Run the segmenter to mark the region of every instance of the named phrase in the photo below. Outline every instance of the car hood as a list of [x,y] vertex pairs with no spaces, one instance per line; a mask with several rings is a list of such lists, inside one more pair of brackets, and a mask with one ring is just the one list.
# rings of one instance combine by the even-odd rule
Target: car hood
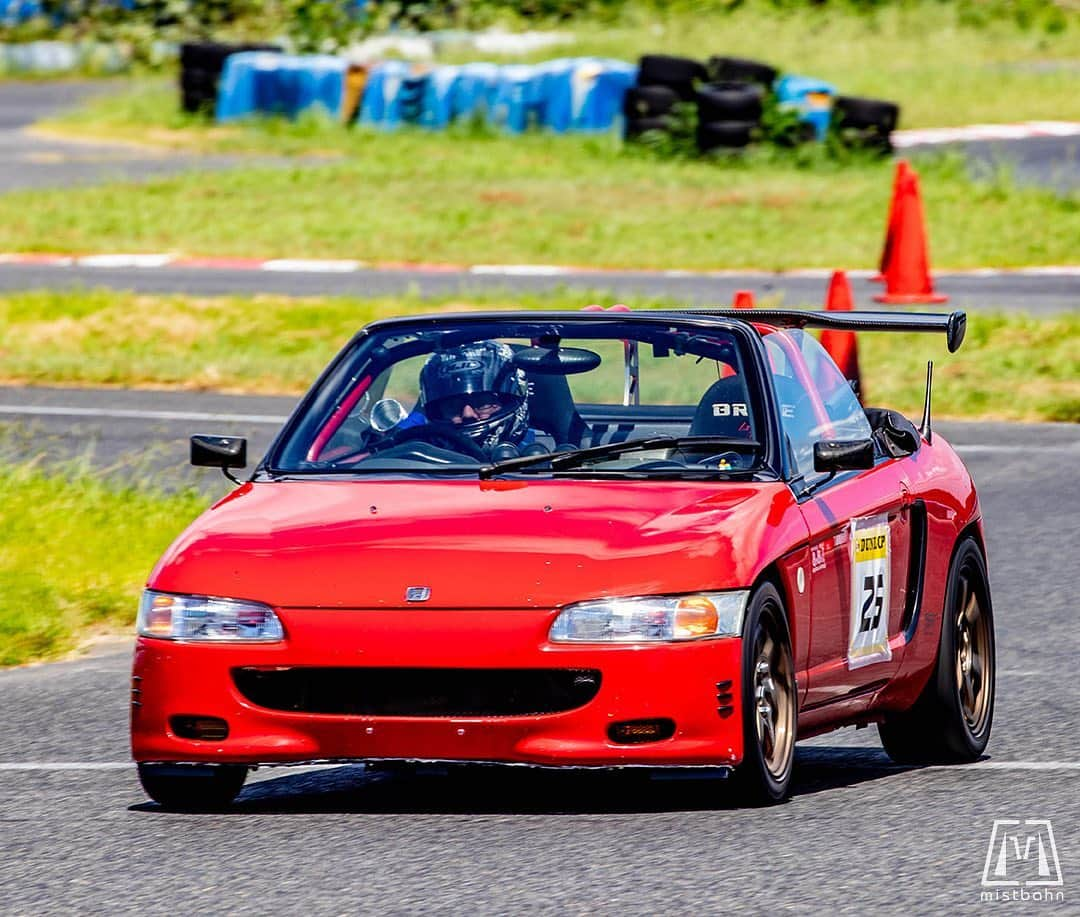
[[425,607],[461,608],[550,607],[588,598],[745,587],[784,544],[805,537],[791,517],[799,517],[788,487],[777,483],[552,480],[530,481],[383,481],[284,481],[246,484],[203,514],[169,548],[151,575],[149,587],[165,591],[216,595],[262,601],[280,607],[400,607],[410,586],[427,587],[431,593]]

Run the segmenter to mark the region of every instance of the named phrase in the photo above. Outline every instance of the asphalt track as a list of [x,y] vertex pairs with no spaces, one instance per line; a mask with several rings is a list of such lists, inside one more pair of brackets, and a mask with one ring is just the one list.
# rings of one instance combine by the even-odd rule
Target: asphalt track
[[[212,295],[271,293],[286,295],[391,295],[414,291],[426,297],[477,292],[540,292],[569,289],[617,297],[639,295],[663,297],[695,305],[728,303],[737,289],[751,289],[760,297],[793,305],[823,302],[825,277],[757,272],[723,275],[582,271],[553,275],[541,269],[481,271],[374,269],[335,273],[300,270],[260,271],[181,267],[99,267],[0,264],[0,290],[100,287],[148,292]],[[43,140],[24,130],[36,120],[79,101],[90,93],[110,91],[111,84],[77,82],[0,83],[0,192],[16,188],[69,185],[113,179],[138,180],[165,173],[194,169],[228,168],[257,161],[239,156],[195,157],[106,145]],[[1080,303],[1080,279],[1077,275],[996,273],[936,275],[937,287],[951,297],[951,306],[967,309],[1019,309],[1042,315],[1076,309]],[[1008,160],[1028,180],[1067,192],[1080,188],[1080,140],[1073,136],[962,143],[977,172],[988,161]],[[856,305],[869,308],[878,287],[857,279],[855,285]]]
[[[1080,458],[1080,427],[939,423],[938,429],[958,444],[980,487],[988,532],[999,646],[999,701],[987,760],[964,768],[902,769],[888,763],[870,730],[838,732],[801,745],[793,799],[774,810],[742,810],[724,797],[722,781],[654,782],[600,774],[553,775],[518,770],[502,775],[426,775],[414,780],[381,778],[355,766],[302,772],[259,771],[228,815],[169,815],[146,801],[126,760],[128,646],[73,661],[0,672],[0,914],[109,912],[504,913],[529,910],[544,913],[985,913],[980,883],[994,819],[1051,818],[1060,858],[1064,901],[1051,906],[1011,902],[1011,911],[1080,912],[1080,684],[1074,676],[1080,641],[1075,624],[1080,496],[1072,471]],[[0,389],[0,457],[19,460],[43,453],[51,465],[82,456],[91,464],[167,487],[194,480],[211,496],[225,490],[220,474],[186,468],[186,435],[197,430],[248,433],[257,456],[294,400],[169,392]],[[41,271],[0,267],[0,284],[8,288],[76,283],[134,288],[168,279],[168,272],[131,270],[111,277],[96,268],[81,279],[72,268]],[[291,274],[273,278],[281,293],[395,291],[417,280],[390,272],[389,277]],[[195,275],[189,271],[170,281],[188,292],[243,292],[270,276],[255,272]],[[1051,311],[1077,304],[1077,280],[1036,278],[1037,298]],[[667,277],[658,292],[705,302],[726,301],[730,292],[713,280],[699,290]],[[819,302],[824,281],[804,280],[808,287],[783,291],[789,302]],[[957,305],[997,304],[977,282],[967,301],[941,281]],[[498,278],[499,285],[548,287],[552,278]],[[441,275],[421,280],[434,291],[465,280]]]
[[[957,445],[978,481],[987,526],[999,649],[998,708],[987,759],[961,768],[894,768],[878,748],[874,729],[838,731],[800,746],[793,799],[774,810],[742,810],[724,796],[722,780],[667,782],[603,774],[554,775],[517,769],[505,774],[429,775],[410,780],[373,775],[358,766],[305,771],[259,770],[227,815],[169,815],[146,801],[126,760],[127,645],[76,661],[0,672],[0,912],[13,914],[99,912],[509,913],[529,910],[544,913],[985,913],[980,884],[994,819],[1051,819],[1060,861],[1064,900],[1053,905],[1009,902],[1015,912],[1080,913],[1080,682],[1073,676],[1080,645],[1075,619],[1080,493],[1071,471],[1080,459],[1080,429],[1075,425],[938,424],[938,430]],[[294,401],[204,394],[0,389],[4,449],[36,450],[51,442],[55,459],[96,443],[94,462],[115,466],[133,451],[154,456],[146,474],[185,474],[186,434],[196,429],[256,433],[256,453]],[[211,493],[224,486],[216,471],[194,471]]]
[[268,157],[196,156],[116,144],[63,140],[37,136],[25,129],[49,114],[74,106],[91,96],[115,90],[122,82],[118,80],[92,82],[65,80],[36,82],[0,81],[0,193],[21,188],[65,187],[97,182],[142,180],[195,168],[206,170],[233,168],[242,163],[276,161]]
[[[0,264],[0,290],[105,288],[150,293],[178,293],[194,295],[235,295],[265,293],[293,296],[346,296],[369,297],[414,293],[427,297],[480,293],[501,294],[512,304],[515,293],[538,293],[571,290],[580,292],[584,303],[592,293],[600,299],[639,296],[656,297],[689,305],[729,305],[736,290],[751,289],[760,304],[808,305],[824,303],[829,272],[798,276],[757,272],[718,275],[583,271],[551,275],[540,270],[507,268],[486,270],[363,269],[347,273],[299,270],[264,270],[175,267],[91,267]],[[947,305],[915,307],[930,311],[944,309],[1024,311],[1040,317],[1080,309],[1080,275],[1003,273],[987,275],[937,274],[935,288],[951,297]],[[871,299],[882,287],[856,276],[852,281],[856,308],[880,308]]]

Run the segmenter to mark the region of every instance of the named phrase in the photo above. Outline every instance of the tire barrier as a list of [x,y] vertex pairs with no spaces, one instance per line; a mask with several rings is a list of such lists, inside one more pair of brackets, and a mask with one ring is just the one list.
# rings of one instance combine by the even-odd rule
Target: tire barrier
[[624,135],[626,139],[636,139],[649,131],[669,132],[672,126],[672,118],[666,114],[661,116],[626,119],[624,127]]
[[812,125],[816,139],[824,141],[829,131],[833,101],[836,95],[836,89],[832,84],[812,78],[791,74],[782,77],[775,83],[775,94],[778,107],[782,110],[792,111],[797,113],[800,123]]
[[608,131],[622,111],[626,93],[633,84],[638,69],[625,62],[598,58],[566,58],[535,65],[498,65],[486,63],[434,67],[389,60],[372,67],[360,112],[359,122],[388,130],[410,123],[436,129],[445,127],[454,121],[480,118],[509,133],[520,133],[534,126],[557,132]]
[[[513,135],[536,127],[556,133],[606,131],[621,120],[625,137],[633,141],[654,130],[672,134],[681,150],[696,145],[700,152],[742,148],[761,139],[790,146],[825,137],[830,128],[842,142],[886,150],[900,109],[891,102],[837,96],[833,85],[793,74],[775,78],[776,68],[763,62],[733,57],[711,57],[708,66],[692,59],[666,55],[644,55],[637,66],[610,58],[561,58],[533,65],[501,65],[485,62],[446,66],[389,59],[366,68],[347,65],[344,59],[325,55],[298,56],[213,43],[193,43],[182,46],[180,87],[185,110],[198,111],[213,105],[219,121],[228,121],[258,113],[293,115],[317,105],[339,118],[389,131],[408,124],[438,130],[460,121],[481,120]],[[778,120],[774,112],[791,113]]]
[[845,145],[875,150],[884,153],[892,153],[891,133],[896,129],[899,117],[899,106],[888,101],[855,97],[837,96],[832,109],[831,125]]
[[756,138],[759,127],[758,121],[716,121],[697,124],[696,137],[699,149],[705,153],[720,149],[739,149],[747,146]]
[[640,59],[637,86],[628,93],[624,102],[625,138],[635,140],[648,130],[689,131],[677,107],[680,103],[693,104],[693,140],[701,153],[722,149],[741,149],[762,136],[761,124],[766,102],[776,76],[775,68],[762,62],[739,58],[714,56],[706,65],[692,59],[660,55],[646,55]]
[[708,78],[708,72],[703,64],[693,59],[664,55],[644,55],[639,62],[638,86],[662,86],[672,89],[683,101],[693,101],[696,84],[705,82]]
[[717,84],[707,84],[699,88],[696,94],[696,101],[699,123],[722,121],[747,121],[756,123],[760,122],[763,110],[764,90],[755,84],[732,82],[726,82]]
[[754,83],[770,91],[779,75],[778,70],[770,65],[757,61],[743,58],[714,56],[709,59],[706,66],[710,83],[727,82]]
[[213,42],[189,42],[181,45],[179,54],[180,64],[179,83],[182,109],[188,113],[215,112],[218,101],[218,89],[225,64],[229,57],[237,53],[262,52],[280,52],[281,48],[276,45],[262,43],[232,44]]
[[0,0],[0,26],[11,27],[16,26],[32,18],[45,15],[45,11],[40,0]]
[[245,51],[230,53],[225,60],[216,107],[216,120],[223,123],[261,113],[293,117],[306,110],[320,108],[337,118],[341,117],[345,99],[346,79],[349,67],[343,58],[330,55],[289,55],[265,51]]

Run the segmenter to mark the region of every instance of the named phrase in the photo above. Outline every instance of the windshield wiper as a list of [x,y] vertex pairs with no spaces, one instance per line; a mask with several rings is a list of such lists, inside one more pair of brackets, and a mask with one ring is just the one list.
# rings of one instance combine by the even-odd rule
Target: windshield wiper
[[561,470],[594,460],[636,451],[645,451],[662,448],[679,448],[697,446],[725,446],[733,448],[759,448],[761,443],[754,440],[716,436],[675,436],[665,435],[612,443],[581,449],[525,456],[501,461],[482,466],[478,473],[482,480],[501,473],[550,463],[552,470]]

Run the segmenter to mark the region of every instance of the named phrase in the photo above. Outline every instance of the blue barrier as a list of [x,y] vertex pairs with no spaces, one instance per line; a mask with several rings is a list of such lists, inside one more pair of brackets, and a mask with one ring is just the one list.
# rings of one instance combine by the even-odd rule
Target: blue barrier
[[621,61],[606,59],[583,62],[573,73],[571,91],[571,131],[608,131],[621,114],[623,98],[627,90],[636,83],[638,68]]
[[474,63],[457,66],[439,66],[427,68],[391,60],[375,66],[369,74],[359,115],[359,122],[391,130],[405,123],[415,123],[433,129],[443,129],[456,120],[479,117],[511,133],[520,133],[534,125],[560,133],[567,131],[601,131],[610,129],[620,114],[623,94],[635,81],[637,68],[624,62],[597,58],[563,58],[536,65],[498,65],[490,63]]
[[813,78],[794,75],[788,75],[776,80],[775,91],[779,107],[798,111],[800,120],[813,125],[818,140],[823,140],[827,133],[829,125],[833,100],[836,95],[836,88],[832,84]]
[[411,64],[401,61],[392,60],[377,64],[370,70],[366,84],[358,118],[361,123],[388,128],[393,128],[411,120],[419,113],[419,102],[423,97],[425,77],[423,71],[419,71]]
[[[408,123],[441,130],[457,120],[479,116],[509,133],[519,133],[536,126],[556,133],[607,131],[619,120],[626,90],[636,83],[637,67],[622,61],[603,58],[561,58],[534,65],[498,65],[490,63],[430,66],[388,60],[370,68],[357,118],[360,123],[390,130]],[[342,109],[347,65],[343,59],[325,55],[297,56],[264,52],[243,52],[231,55],[225,63],[217,105],[217,120],[227,121],[257,113],[292,115],[318,104],[337,117]],[[791,75],[778,80],[775,87],[779,105],[797,111],[801,120],[813,125],[819,140],[827,133],[835,86],[816,79]]]
[[42,4],[37,0],[0,0],[0,24],[7,26],[17,25],[34,17],[44,15]]
[[227,56],[220,83],[215,116],[220,123],[257,114],[277,114],[293,117],[309,108],[320,107],[334,117],[340,117],[344,94],[345,77],[348,67],[344,59],[328,55],[289,55],[270,52],[240,52]]

